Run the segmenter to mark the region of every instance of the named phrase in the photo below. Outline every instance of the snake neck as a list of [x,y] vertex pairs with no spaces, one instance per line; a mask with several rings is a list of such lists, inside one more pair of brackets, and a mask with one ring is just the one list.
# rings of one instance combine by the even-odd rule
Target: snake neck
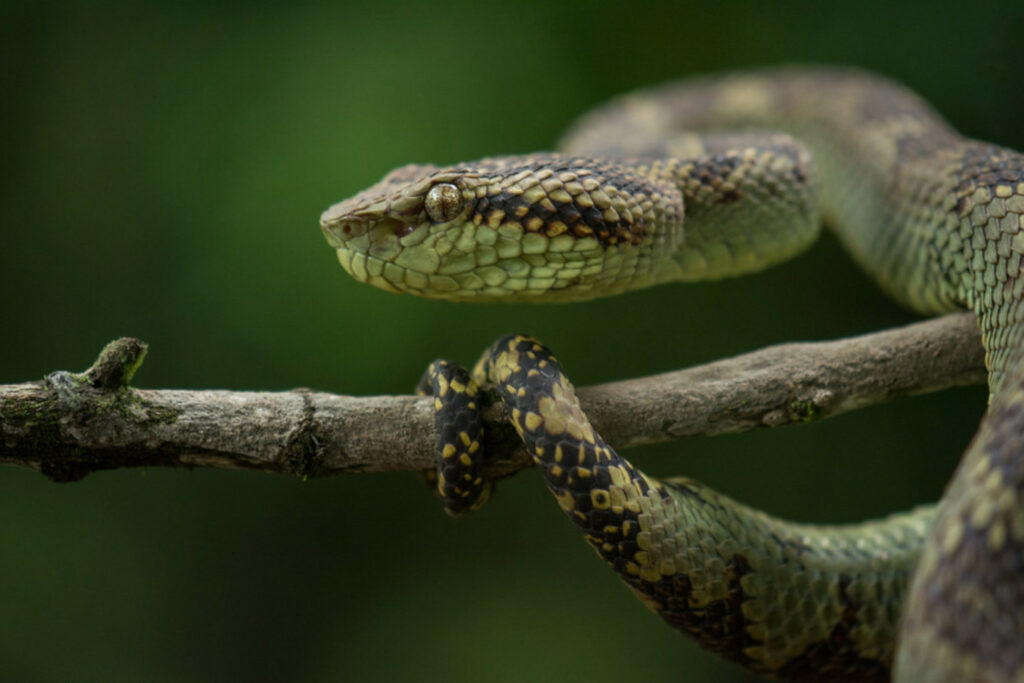
[[[991,175],[991,146],[964,139],[915,94],[883,78],[853,70],[792,68],[758,71],[717,78],[685,81],[624,96],[582,118],[561,144],[572,153],[615,154],[642,142],[625,135],[611,136],[611,130],[635,130],[646,139],[671,138],[686,130],[737,128],[779,129],[792,134],[811,147],[821,178],[822,211],[830,227],[859,264],[894,298],[923,313],[945,312],[972,304],[961,280],[974,264],[972,254],[964,253],[968,269],[951,269],[960,226],[957,217],[972,209],[963,198],[984,186],[994,195],[1003,175]],[[1016,168],[1006,174],[1016,196],[1020,178]],[[987,203],[982,193],[976,203]]]

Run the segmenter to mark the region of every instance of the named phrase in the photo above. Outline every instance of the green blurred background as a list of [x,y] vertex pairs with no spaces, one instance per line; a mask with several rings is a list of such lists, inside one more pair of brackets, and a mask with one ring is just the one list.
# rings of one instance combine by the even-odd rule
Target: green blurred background
[[[901,324],[913,319],[879,294],[828,238],[791,264],[743,280],[659,289],[568,307],[454,305],[400,297],[357,284],[342,271],[317,229],[320,210],[372,183],[392,167],[414,161],[443,162],[547,148],[573,116],[617,92],[686,74],[789,61],[850,63],[905,80],[968,134],[1024,149],[1019,61],[1022,3],[856,2],[535,2],[516,4],[393,2],[379,5],[179,2],[13,3],[0,4],[0,291],[4,295],[0,382],[35,380],[55,369],[83,369],[108,339],[133,334],[151,343],[138,386],[278,390],[302,386],[348,394],[407,393],[428,360],[441,355],[469,362],[501,332],[529,331],[553,346],[579,385],[669,370],[788,340],[825,339]],[[746,674],[705,654],[647,612],[585,546],[531,471],[505,482],[493,504],[469,519],[449,520],[413,474],[349,476],[310,482],[241,471],[126,470],[92,475],[78,484],[54,485],[29,470],[7,467],[0,477],[0,679],[15,681],[293,681],[750,680]],[[818,424],[689,442],[630,452],[650,473],[686,473],[771,513],[801,520],[844,522],[883,514],[936,498],[983,411],[984,390],[979,387],[895,402]]]

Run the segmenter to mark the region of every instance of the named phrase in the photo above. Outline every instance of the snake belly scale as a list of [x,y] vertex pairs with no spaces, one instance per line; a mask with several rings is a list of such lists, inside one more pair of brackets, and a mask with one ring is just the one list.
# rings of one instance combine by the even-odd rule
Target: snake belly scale
[[658,481],[641,473],[601,440],[582,413],[561,367],[545,348],[527,337],[504,338],[487,351],[471,377],[451,375],[454,365],[434,364],[429,371],[442,435],[441,487],[451,512],[478,507],[490,489],[479,468],[481,431],[453,428],[450,417],[479,402],[477,384],[494,385],[563,511],[581,528],[587,540],[649,607],[704,646],[758,671],[784,678],[811,680],[883,680],[920,681],[1024,681],[1024,316],[1021,259],[1024,254],[1024,155],[960,136],[912,92],[885,79],[855,70],[786,68],[683,81],[617,98],[573,124],[557,153],[491,158],[447,167],[407,166],[322,214],[321,227],[345,269],[357,279],[393,291],[454,300],[574,301],[662,283],[740,275],[787,259],[814,241],[822,217],[861,266],[895,299],[925,314],[968,308],[977,312],[989,366],[990,409],[937,508],[926,508],[859,525],[828,527],[789,523],[769,517],[688,480]]

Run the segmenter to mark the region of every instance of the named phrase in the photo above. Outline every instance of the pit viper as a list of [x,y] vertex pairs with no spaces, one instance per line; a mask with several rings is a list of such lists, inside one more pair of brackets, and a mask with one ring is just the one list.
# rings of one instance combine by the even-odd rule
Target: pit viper
[[424,383],[434,395],[439,439],[438,487],[452,513],[478,508],[491,490],[482,469],[484,435],[478,415],[484,385],[494,385],[556,500],[591,545],[651,610],[714,652],[771,676],[799,680],[997,681],[1024,681],[1024,308],[1024,154],[961,136],[914,93],[888,79],[853,69],[790,66],[685,80],[627,94],[594,109],[571,126],[556,152],[490,158],[447,166],[411,165],[394,170],[374,186],[325,210],[320,226],[344,268],[356,279],[395,292],[460,301],[575,301],[663,283],[741,275],[787,259],[811,244],[824,221],[854,258],[893,298],[923,314],[969,309],[977,312],[989,371],[989,410],[938,505],[856,525],[828,527],[786,522],[737,503],[689,479],[659,481],[639,471],[600,438],[583,414],[561,366],[541,343],[522,335],[500,339],[471,373],[443,361],[430,366]]

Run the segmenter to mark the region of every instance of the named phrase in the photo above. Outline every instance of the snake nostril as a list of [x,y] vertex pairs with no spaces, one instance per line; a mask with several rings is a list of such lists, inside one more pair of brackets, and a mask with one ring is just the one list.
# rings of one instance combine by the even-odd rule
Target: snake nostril
[[346,223],[347,224],[343,224],[342,228],[342,232],[347,235],[351,233],[352,230],[351,225]]
[[405,223],[398,223],[394,229],[394,233],[396,237],[400,239],[410,234],[415,230],[415,226],[411,224]]

